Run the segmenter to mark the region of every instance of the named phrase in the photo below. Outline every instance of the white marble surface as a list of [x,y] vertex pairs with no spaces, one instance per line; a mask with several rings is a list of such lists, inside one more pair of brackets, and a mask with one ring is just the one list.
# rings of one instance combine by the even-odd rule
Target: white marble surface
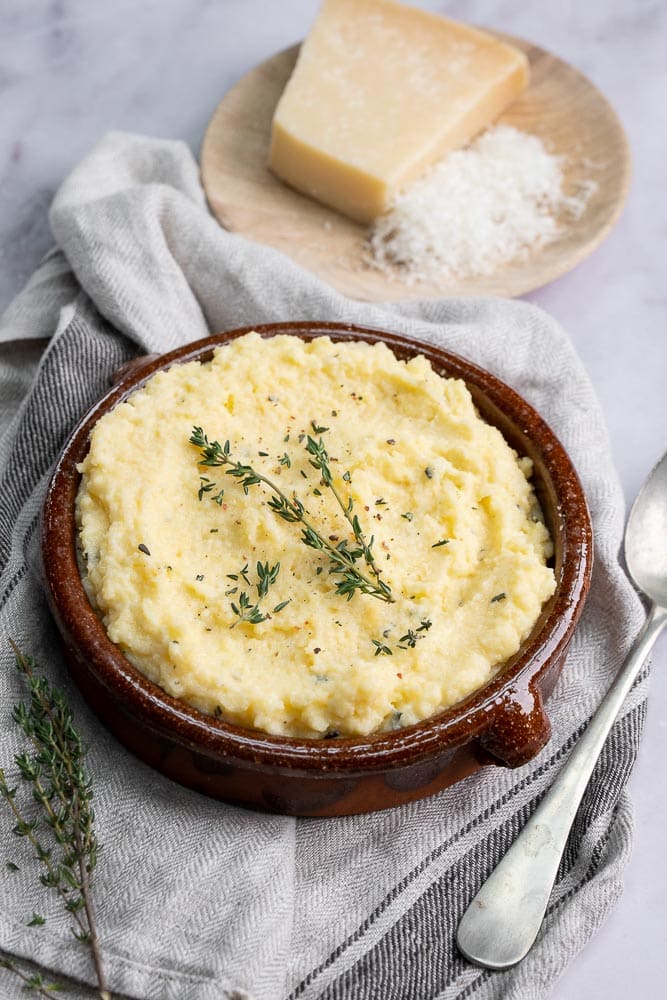
[[[317,0],[37,0],[0,0],[0,310],[17,292],[50,244],[47,218],[48,202],[63,176],[106,129],[119,128],[187,140],[196,152],[207,121],[221,95],[252,65],[304,35],[317,7]],[[607,242],[575,271],[528,297],[551,312],[567,329],[586,364],[605,411],[615,460],[629,503],[646,473],[667,447],[667,299],[664,260],[667,244],[664,155],[667,132],[667,4],[662,0],[561,0],[555,4],[491,0],[421,0],[422,6],[527,38],[569,60],[593,80],[617,109],[628,132],[634,160],[634,181],[625,214]],[[663,848],[667,811],[667,793],[660,768],[667,757],[667,640],[656,649],[646,734],[631,785],[637,810],[634,857],[627,871],[625,897],[599,934],[561,980],[553,993],[558,1000],[663,996],[667,943],[667,872]]]

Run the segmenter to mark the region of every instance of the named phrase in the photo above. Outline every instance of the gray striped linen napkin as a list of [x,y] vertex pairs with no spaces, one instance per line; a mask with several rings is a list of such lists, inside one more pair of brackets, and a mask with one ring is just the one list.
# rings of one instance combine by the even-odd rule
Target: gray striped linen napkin
[[[465,962],[454,946],[455,929],[467,902],[525,822],[562,763],[625,655],[642,619],[641,607],[618,565],[624,508],[598,403],[581,363],[562,329],[538,308],[520,301],[460,299],[373,305],[348,300],[277,252],[223,231],[207,212],[194,160],[185,145],[117,133],[105,137],[62,185],[50,213],[56,247],[5,315],[0,331],[0,637],[0,762],[10,768],[19,743],[9,711],[22,692],[5,638],[11,635],[67,694],[89,751],[99,835],[104,847],[95,880],[102,951],[113,992],[142,1000],[208,1000],[251,996],[255,1000],[436,1000],[546,997],[559,974],[595,932],[618,899],[632,835],[632,810],[624,787],[638,750],[644,717],[647,673],[635,686],[606,744],[568,844],[543,930],[533,951],[517,968],[501,973],[483,971]],[[554,736],[536,760],[516,771],[491,767],[427,800],[382,813],[326,820],[303,820],[259,814],[211,800],[175,785],[133,758],[98,723],[68,679],[40,580],[39,511],[50,470],[66,435],[87,407],[106,390],[110,373],[138,352],[161,352],[225,328],[290,319],[331,319],[388,329],[439,343],[491,370],[522,393],[556,430],[578,469],[590,504],[596,535],[594,585],[561,679],[549,704]],[[87,950],[73,939],[57,902],[37,887],[37,872],[23,841],[11,839],[9,810],[0,810],[0,836],[6,855],[21,866],[19,873],[0,872],[0,948],[74,981],[70,996],[89,996],[82,984],[95,981]],[[24,996],[10,972],[0,972],[0,996]],[[48,918],[42,928],[25,927],[34,907]]]

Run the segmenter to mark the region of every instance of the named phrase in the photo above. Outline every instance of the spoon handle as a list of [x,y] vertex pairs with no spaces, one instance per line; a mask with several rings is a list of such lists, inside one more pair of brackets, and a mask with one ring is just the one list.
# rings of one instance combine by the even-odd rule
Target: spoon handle
[[645,659],[667,621],[667,609],[653,604],[646,621],[621,669],[565,764],[525,827],[475,896],[463,916],[458,928],[457,943],[462,953],[473,963],[490,969],[506,969],[523,959],[533,945],[540,928],[573,820],[608,733]]

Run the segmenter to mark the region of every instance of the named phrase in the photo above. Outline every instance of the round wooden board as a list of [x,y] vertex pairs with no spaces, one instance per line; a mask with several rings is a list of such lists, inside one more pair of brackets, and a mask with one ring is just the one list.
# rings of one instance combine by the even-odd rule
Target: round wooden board
[[271,121],[276,105],[295,64],[299,46],[282,51],[249,72],[223,97],[208,126],[201,152],[202,181],[212,211],[225,228],[280,250],[345,294],[358,299],[379,301],[447,295],[489,295],[518,296],[543,285],[569,271],[601,243],[619,216],[629,187],[630,157],[625,133],[612,107],[589,80],[564,61],[520,39],[498,35],[525,51],[530,61],[531,84],[500,120],[540,137],[551,152],[565,156],[565,191],[575,193],[592,180],[596,186],[581,217],[564,225],[559,239],[487,276],[435,282],[431,280],[408,285],[397,277],[380,272],[367,264],[365,248],[366,228],[282,184],[267,168]]

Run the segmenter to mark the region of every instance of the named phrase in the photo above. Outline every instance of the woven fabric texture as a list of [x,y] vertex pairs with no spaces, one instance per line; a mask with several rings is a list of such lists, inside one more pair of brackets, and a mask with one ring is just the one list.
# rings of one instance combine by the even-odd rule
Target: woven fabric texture
[[[372,305],[348,300],[280,254],[223,231],[207,212],[195,161],[184,145],[117,133],[107,136],[63,183],[50,212],[56,247],[3,318],[0,337],[0,760],[10,773],[20,743],[9,709],[23,693],[5,637],[11,636],[67,694],[89,751],[99,833],[104,849],[96,875],[95,893],[104,958],[113,993],[143,1000],[212,1000],[250,996],[256,1000],[492,1000],[540,1000],[617,902],[632,835],[631,807],[624,786],[635,759],[643,725],[647,673],[639,679],[610,735],[572,832],[542,932],[526,961],[506,973],[485,972],[466,963],[454,947],[455,930],[464,907],[539,801],[626,654],[641,621],[641,608],[618,564],[624,507],[598,402],[569,338],[547,314],[522,301],[463,299]],[[299,820],[244,811],[176,786],[132,757],[97,722],[68,678],[45,599],[40,571],[39,512],[50,471],[69,430],[106,387],[112,371],[139,352],[162,352],[220,330],[262,322],[301,319],[337,320],[388,329],[443,345],[487,368],[518,390],[552,425],[577,467],[589,501],[595,532],[595,566],[591,595],[549,708],[553,738],[535,761],[515,771],[492,767],[427,800],[379,814],[327,820]],[[0,948],[83,985],[95,981],[87,950],[73,939],[56,899],[38,895],[37,870],[23,842],[11,838],[8,810],[0,810],[0,841],[20,872],[0,871]],[[0,996],[25,996],[10,973],[0,971]],[[35,907],[48,918],[41,929],[25,927]],[[75,984],[71,997],[91,995]]]

